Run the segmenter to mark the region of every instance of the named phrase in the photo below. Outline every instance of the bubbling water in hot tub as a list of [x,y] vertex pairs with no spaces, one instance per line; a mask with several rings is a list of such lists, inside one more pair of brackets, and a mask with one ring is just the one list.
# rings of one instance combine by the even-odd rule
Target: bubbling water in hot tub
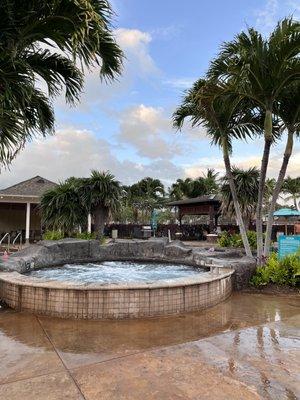
[[178,264],[151,262],[119,261],[105,261],[100,263],[74,264],[67,264],[61,267],[47,268],[32,271],[28,274],[33,277],[45,280],[62,281],[71,281],[77,283],[91,283],[110,284],[136,282],[149,282],[179,278],[189,277],[206,272],[204,268],[199,268],[182,264]]

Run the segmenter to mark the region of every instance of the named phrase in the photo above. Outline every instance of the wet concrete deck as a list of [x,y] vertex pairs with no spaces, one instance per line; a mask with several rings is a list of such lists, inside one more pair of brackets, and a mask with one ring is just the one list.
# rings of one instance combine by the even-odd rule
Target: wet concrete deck
[[0,399],[11,400],[45,400],[68,399],[107,400],[185,400],[220,399],[283,399],[294,400],[300,398],[300,299],[295,297],[284,297],[239,293],[235,293],[225,302],[205,311],[180,316],[145,320],[105,321],[74,321],[35,316],[6,309],[0,311]]

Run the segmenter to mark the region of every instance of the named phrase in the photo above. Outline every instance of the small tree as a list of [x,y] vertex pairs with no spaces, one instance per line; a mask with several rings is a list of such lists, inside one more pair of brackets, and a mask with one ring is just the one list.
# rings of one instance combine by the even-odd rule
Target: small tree
[[79,183],[77,189],[80,199],[86,210],[86,214],[91,213],[94,218],[94,225],[97,238],[99,238],[103,235],[105,223],[106,223],[110,214],[118,211],[120,204],[122,190],[120,184],[110,172],[102,172],[93,170],[90,177],[82,179]]
[[86,209],[82,203],[77,190],[78,179],[71,179],[59,184],[53,189],[49,190],[42,196],[40,204],[43,225],[48,229],[59,230],[69,236],[80,226],[86,223],[87,219],[87,214]]

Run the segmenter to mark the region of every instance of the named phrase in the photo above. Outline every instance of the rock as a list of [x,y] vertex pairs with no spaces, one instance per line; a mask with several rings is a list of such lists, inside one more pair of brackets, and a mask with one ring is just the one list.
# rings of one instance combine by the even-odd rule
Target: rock
[[42,241],[12,255],[6,260],[0,261],[0,271],[16,271],[22,273],[34,269],[63,265],[67,263],[71,263],[100,262],[104,260],[163,260],[204,266],[215,265],[228,268],[229,267],[235,269],[234,280],[234,286],[236,290],[240,290],[246,287],[256,268],[255,260],[246,257],[237,250],[209,251],[207,249],[190,247],[179,241],[174,241],[170,243],[165,239],[156,238],[158,239],[140,240],[117,240],[101,246],[97,240],[89,240],[67,239],[56,241]]

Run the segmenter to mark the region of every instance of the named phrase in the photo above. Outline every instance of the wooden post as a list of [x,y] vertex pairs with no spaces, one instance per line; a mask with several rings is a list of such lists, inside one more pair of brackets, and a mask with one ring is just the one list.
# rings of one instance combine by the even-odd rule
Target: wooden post
[[210,205],[209,208],[209,229],[211,234],[215,229],[215,223],[214,219],[215,213],[214,215],[214,210],[213,206]]

